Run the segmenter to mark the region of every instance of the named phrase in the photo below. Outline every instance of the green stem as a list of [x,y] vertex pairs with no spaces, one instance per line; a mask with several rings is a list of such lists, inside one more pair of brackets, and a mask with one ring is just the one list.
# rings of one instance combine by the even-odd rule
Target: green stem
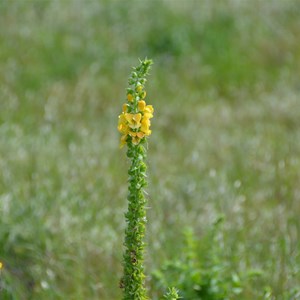
[[127,226],[125,233],[125,240],[124,244],[126,248],[124,255],[124,275],[122,284],[124,288],[124,300],[142,300],[147,299],[145,285],[144,264],[144,259],[143,254],[145,245],[144,240],[146,220],[146,212],[145,207],[146,201],[143,190],[147,183],[145,177],[146,167],[144,160],[146,157],[146,153],[144,147],[140,144],[138,145],[129,145],[127,155],[131,161],[131,165],[129,171],[129,185],[128,206],[128,210],[125,215]]

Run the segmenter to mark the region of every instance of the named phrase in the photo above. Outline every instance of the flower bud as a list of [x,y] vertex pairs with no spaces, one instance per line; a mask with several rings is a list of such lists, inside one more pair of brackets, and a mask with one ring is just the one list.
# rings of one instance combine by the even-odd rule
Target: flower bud
[[128,95],[127,93],[127,100],[130,102],[132,102],[134,98],[133,99],[133,95],[129,93]]
[[142,91],[143,87],[142,85],[137,85],[136,90],[138,93]]

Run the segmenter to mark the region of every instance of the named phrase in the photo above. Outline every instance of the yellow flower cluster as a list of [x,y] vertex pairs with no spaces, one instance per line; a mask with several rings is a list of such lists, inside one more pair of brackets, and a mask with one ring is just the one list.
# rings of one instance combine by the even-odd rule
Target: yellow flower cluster
[[[119,115],[118,130],[122,135],[121,140],[120,147],[123,147],[127,142],[129,137],[131,137],[131,140],[134,145],[138,145],[143,138],[151,134],[150,125],[151,125],[150,120],[153,116],[154,109],[152,105],[146,105],[146,103],[143,99],[137,102],[137,106],[138,112],[136,113],[128,113],[128,108],[130,104],[124,104],[122,113]],[[133,101],[133,97],[130,93],[127,96],[128,101],[131,102]],[[145,97],[145,91],[144,94]]]

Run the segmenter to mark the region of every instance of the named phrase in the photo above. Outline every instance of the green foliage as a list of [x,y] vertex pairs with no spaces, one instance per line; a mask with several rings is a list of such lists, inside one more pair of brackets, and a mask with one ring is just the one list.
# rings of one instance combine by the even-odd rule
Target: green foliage
[[[274,1],[176,1],[104,0],[99,1],[1,0],[0,6],[0,259],[6,267],[2,272],[8,294],[16,299],[45,300],[99,300],[122,299],[122,290],[117,288],[122,272],[122,252],[126,205],[126,161],[118,149],[119,139],[116,130],[116,116],[122,103],[128,70],[139,57],[151,56],[155,63],[148,92],[156,111],[149,154],[149,201],[145,264],[147,270],[159,268],[182,244],[182,227],[193,227],[197,237],[205,235],[207,224],[219,214],[225,215],[224,238],[227,242],[219,245],[231,268],[230,273],[244,274],[251,268],[264,270],[263,276],[256,277],[244,288],[242,300],[260,299],[260,294],[267,285],[271,289],[271,299],[282,300],[296,287],[300,286],[300,252],[299,248],[300,216],[299,170],[300,136],[299,76],[300,72],[300,8],[298,0]],[[155,299],[156,288],[149,287],[149,294]]]
[[211,229],[199,240],[196,239],[191,228],[185,231],[185,236],[184,247],[180,249],[181,256],[170,261],[165,262],[160,269],[153,272],[153,279],[156,287],[161,289],[167,285],[172,285],[177,286],[183,299],[190,300],[200,299],[203,300],[215,300],[240,299],[243,295],[244,287],[248,284],[247,280],[261,275],[260,271],[249,270],[241,274],[233,271],[225,257],[221,245],[220,235],[222,234],[221,227],[223,219],[221,218],[216,221]]
[[169,288],[168,292],[164,295],[164,299],[171,300],[176,300],[181,298],[180,296],[179,298],[178,291],[176,288],[172,287],[173,288]]
[[[298,300],[300,297],[300,287],[295,287],[290,290],[286,291],[285,291],[280,299],[289,300]],[[273,300],[277,299],[275,295],[274,297],[274,293],[271,287],[269,286],[267,287],[266,287],[264,291],[263,300]]]
[[20,298],[18,296],[17,298],[17,293],[13,291],[13,286],[17,287],[18,293],[21,289],[22,291],[22,286],[18,285],[18,281],[16,279],[12,280],[6,273],[0,271],[0,291],[1,299],[6,300],[15,300]]

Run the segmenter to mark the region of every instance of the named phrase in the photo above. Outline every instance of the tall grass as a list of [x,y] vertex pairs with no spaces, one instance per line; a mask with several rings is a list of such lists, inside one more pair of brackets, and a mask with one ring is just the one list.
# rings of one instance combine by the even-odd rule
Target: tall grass
[[152,70],[149,89],[156,111],[155,133],[149,150],[150,196],[148,216],[149,222],[147,269],[155,269],[175,256],[174,249],[180,249],[183,242],[182,227],[191,226],[200,240],[219,214],[225,215],[222,249],[232,271],[242,271],[249,268],[262,269],[265,275],[256,282],[250,282],[244,300],[253,300],[258,291],[269,285],[277,299],[286,299],[285,293],[300,285],[299,231],[300,193],[299,187],[300,117],[298,74],[300,70],[299,17],[300,8],[298,1],[171,1],[58,1],[2,1],[0,5],[0,225],[0,259],[4,265],[1,277],[7,299],[121,299],[121,292],[117,287],[122,271],[122,235],[125,227],[123,215],[126,209],[126,164],[119,152],[115,118],[123,101],[128,68],[135,64],[137,57],[150,56],[156,61],[156,68]]

